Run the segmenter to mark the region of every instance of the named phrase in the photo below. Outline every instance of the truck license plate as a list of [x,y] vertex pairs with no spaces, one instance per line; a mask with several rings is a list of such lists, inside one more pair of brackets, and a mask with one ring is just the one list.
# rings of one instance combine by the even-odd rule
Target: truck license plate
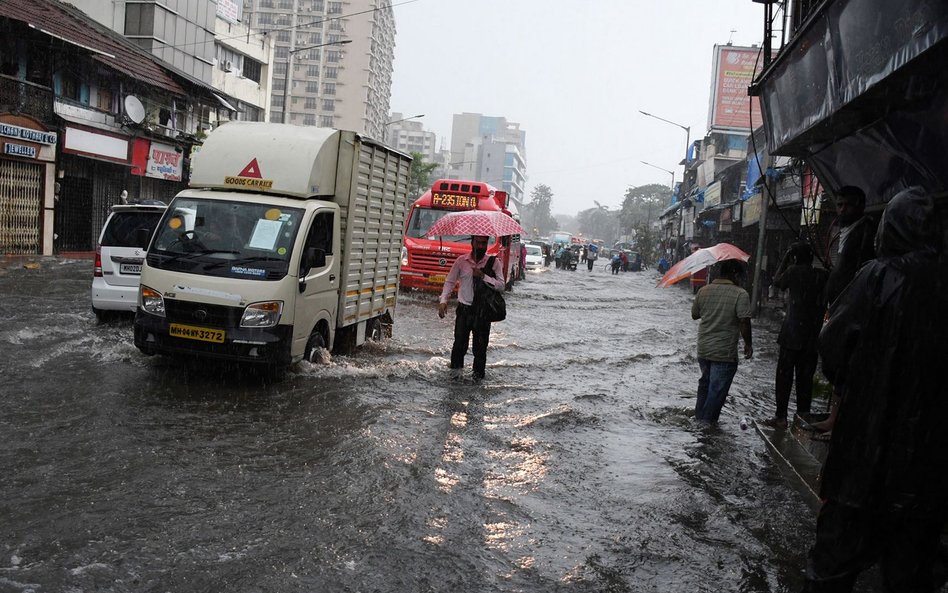
[[124,263],[120,265],[120,274],[141,275],[142,264],[128,264]]
[[446,279],[446,275],[434,275],[428,277],[428,283],[435,284],[443,284]]
[[169,328],[169,335],[175,337],[217,343],[224,343],[225,333],[223,330],[172,323]]

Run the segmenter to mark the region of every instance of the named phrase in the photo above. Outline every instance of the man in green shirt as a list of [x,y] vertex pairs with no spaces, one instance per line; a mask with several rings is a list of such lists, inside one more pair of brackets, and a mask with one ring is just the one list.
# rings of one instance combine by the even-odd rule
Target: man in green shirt
[[700,321],[698,332],[697,353],[701,376],[699,380],[695,413],[696,419],[710,423],[716,422],[725,401],[738,364],[737,348],[739,335],[743,338],[745,358],[750,358],[753,354],[750,316],[751,312],[749,296],[745,290],[737,285],[742,268],[741,263],[736,260],[726,260],[721,264],[720,277],[710,284],[703,287],[697,292],[692,309],[692,318]]

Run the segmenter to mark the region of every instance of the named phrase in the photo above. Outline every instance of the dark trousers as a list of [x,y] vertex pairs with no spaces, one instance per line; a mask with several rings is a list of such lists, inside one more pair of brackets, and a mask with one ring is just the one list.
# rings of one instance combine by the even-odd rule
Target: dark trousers
[[595,260],[596,259],[589,259],[587,258],[586,262],[589,271],[592,271],[594,266]]
[[738,366],[738,362],[720,362],[697,358],[701,372],[698,385],[695,414],[696,419],[713,423],[717,421],[724,405],[734,376]]
[[816,541],[808,556],[804,593],[851,592],[859,573],[878,561],[880,567],[886,592],[910,593],[935,591],[945,582],[944,559],[939,551],[939,535],[945,523],[944,511],[927,515],[887,510],[871,510],[847,506],[830,499],[823,504],[818,517]]
[[791,391],[795,375],[796,387],[796,410],[798,415],[810,414],[814,374],[816,370],[818,361],[818,354],[815,348],[806,350],[794,350],[781,346],[777,363],[775,387],[776,403],[776,417],[786,419],[788,415],[788,410]]
[[471,306],[458,303],[456,314],[454,338],[454,343],[452,347],[450,369],[461,369],[464,365],[464,358],[467,352],[472,332],[473,334],[473,372],[475,377],[483,377],[485,373],[487,348],[489,343],[490,327],[490,321],[478,321]]

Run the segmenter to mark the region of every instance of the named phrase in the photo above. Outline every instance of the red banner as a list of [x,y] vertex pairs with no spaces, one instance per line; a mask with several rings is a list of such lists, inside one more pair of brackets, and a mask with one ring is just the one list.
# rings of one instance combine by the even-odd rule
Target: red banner
[[761,69],[759,57],[761,50],[757,48],[726,46],[715,46],[714,65],[714,75],[712,83],[711,109],[709,127],[715,129],[749,132],[753,128],[759,127],[763,124],[758,97],[748,97],[747,90],[754,78],[755,68]]

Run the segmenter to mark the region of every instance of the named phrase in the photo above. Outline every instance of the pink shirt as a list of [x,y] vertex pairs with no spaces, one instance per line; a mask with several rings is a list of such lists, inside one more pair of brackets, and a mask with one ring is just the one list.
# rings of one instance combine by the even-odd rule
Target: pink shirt
[[[458,299],[461,304],[472,305],[474,294],[473,269],[486,267],[487,260],[490,256],[486,255],[478,262],[474,262],[470,253],[458,257],[454,263],[445,281],[439,301],[446,304],[456,283],[460,279],[460,287],[458,291]],[[504,290],[503,269],[500,258],[496,256],[493,267],[495,277],[484,274],[483,280],[496,290],[500,291]]]

